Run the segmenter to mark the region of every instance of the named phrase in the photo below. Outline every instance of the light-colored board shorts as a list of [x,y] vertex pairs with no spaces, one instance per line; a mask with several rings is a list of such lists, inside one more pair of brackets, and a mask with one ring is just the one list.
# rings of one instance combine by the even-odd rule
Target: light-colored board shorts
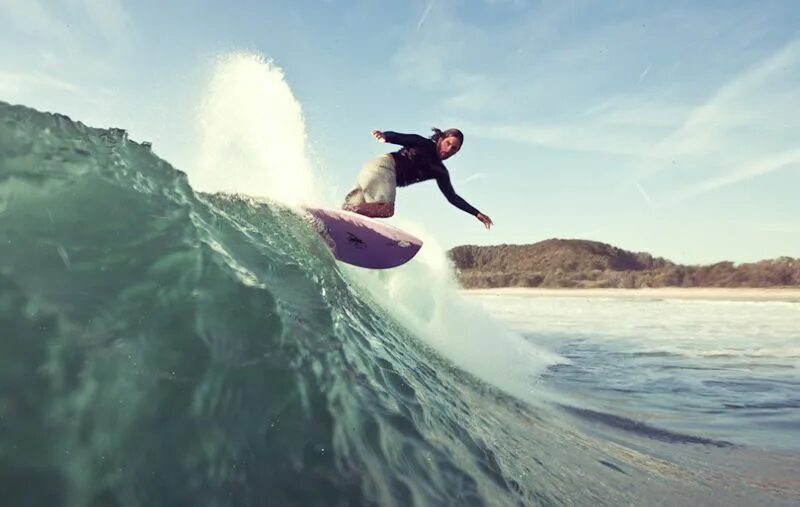
[[354,205],[365,203],[394,203],[396,195],[396,178],[394,158],[388,154],[383,154],[367,162],[363,167],[357,178],[355,186],[347,195],[345,199],[345,204]]

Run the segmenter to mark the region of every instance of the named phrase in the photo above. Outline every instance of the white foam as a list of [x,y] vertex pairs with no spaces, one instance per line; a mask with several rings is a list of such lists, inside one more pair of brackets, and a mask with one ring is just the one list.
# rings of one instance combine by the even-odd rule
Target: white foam
[[[199,113],[200,138],[196,168],[188,174],[196,190],[233,192],[272,199],[289,205],[322,204],[315,182],[321,179],[310,164],[305,128],[301,106],[292,93],[282,70],[260,55],[249,53],[233,53],[219,58],[214,67]],[[343,267],[353,281],[368,290],[376,301],[400,322],[455,364],[482,379],[518,397],[528,397],[540,372],[547,366],[563,359],[532,344],[489,317],[478,304],[467,300],[458,293],[451,264],[431,233],[418,224],[399,221],[393,223],[425,240],[424,247],[414,260],[401,268],[379,272]]]
[[630,352],[649,353],[663,352],[696,358],[789,359],[796,364],[800,354],[800,304],[777,302],[664,300],[646,301],[607,298],[532,298],[475,296],[488,311],[514,328],[538,341],[548,342],[574,338],[604,341],[625,342]]
[[466,298],[459,293],[453,267],[444,250],[437,242],[434,235],[419,224],[393,219],[395,225],[421,238],[425,244],[413,261],[401,267],[380,272],[350,268],[345,269],[350,278],[369,291],[377,303],[384,307],[395,318],[443,356],[461,368],[516,397],[523,399],[532,399],[537,390],[536,385],[539,375],[548,365],[568,362],[564,358],[528,341],[491,317],[479,304]]
[[301,106],[294,96],[281,69],[260,55],[251,53],[231,53],[217,58],[198,113],[199,138],[196,161],[189,175],[192,186],[197,190],[212,192],[219,191],[245,194],[256,197],[264,197],[290,205],[306,204],[314,201],[316,195],[312,167],[308,154],[305,125]]

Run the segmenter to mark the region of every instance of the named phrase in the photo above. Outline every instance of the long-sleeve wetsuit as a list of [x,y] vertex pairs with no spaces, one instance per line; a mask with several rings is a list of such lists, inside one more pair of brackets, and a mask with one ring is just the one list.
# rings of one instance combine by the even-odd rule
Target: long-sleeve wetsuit
[[440,159],[436,150],[436,144],[430,139],[414,134],[404,134],[388,131],[381,132],[387,142],[403,146],[401,149],[390,154],[395,161],[396,179],[396,184],[401,187],[427,180],[435,179],[441,191],[451,204],[468,213],[477,216],[480,212],[457,194],[452,185],[448,171]]

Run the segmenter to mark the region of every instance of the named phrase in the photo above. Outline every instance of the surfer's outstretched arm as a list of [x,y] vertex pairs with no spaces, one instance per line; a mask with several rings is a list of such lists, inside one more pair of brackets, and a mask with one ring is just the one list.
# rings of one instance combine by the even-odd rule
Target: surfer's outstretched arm
[[458,195],[455,191],[450,180],[449,175],[443,174],[436,179],[438,186],[449,202],[456,207],[474,216],[485,225],[488,230],[493,224],[491,219],[472,206],[465,200]]
[[376,130],[371,133],[378,141],[405,146],[411,146],[423,144],[427,145],[431,144],[431,140],[422,136],[415,134],[405,134],[389,131],[380,131]]

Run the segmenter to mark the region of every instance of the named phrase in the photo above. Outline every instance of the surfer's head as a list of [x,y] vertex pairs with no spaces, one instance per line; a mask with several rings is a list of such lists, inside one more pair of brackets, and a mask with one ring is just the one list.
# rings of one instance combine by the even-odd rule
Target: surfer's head
[[460,130],[453,128],[443,131],[437,128],[432,128],[434,133],[431,137],[431,140],[436,143],[437,152],[441,160],[444,160],[454,155],[460,150],[463,143],[464,136]]

